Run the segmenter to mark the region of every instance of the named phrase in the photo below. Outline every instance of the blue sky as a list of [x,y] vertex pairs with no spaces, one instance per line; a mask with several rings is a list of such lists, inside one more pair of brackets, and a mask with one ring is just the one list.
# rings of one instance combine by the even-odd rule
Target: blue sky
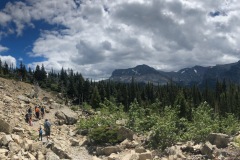
[[196,0],[118,0],[113,1],[107,0],[0,0],[0,56],[1,60],[18,66],[21,60],[28,67],[35,68],[37,64],[44,65],[47,70],[53,69],[57,71],[64,67],[65,69],[70,68],[83,74],[85,78],[99,79],[108,78],[114,69],[126,68],[133,67],[137,65],[146,64],[157,69],[167,71],[176,71],[182,68],[196,66],[194,65],[211,66],[218,64],[237,62],[240,58],[240,23],[240,2],[236,0],[202,1]]

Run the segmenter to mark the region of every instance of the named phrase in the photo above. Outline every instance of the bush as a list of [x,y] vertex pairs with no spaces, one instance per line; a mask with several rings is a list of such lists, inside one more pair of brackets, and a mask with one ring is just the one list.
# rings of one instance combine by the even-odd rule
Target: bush
[[90,131],[89,136],[90,140],[94,143],[100,145],[105,145],[107,144],[114,145],[120,142],[121,142],[122,137],[118,134],[118,127],[114,126],[114,127],[105,126],[102,126],[95,128]]
[[177,110],[170,107],[166,107],[164,111],[164,114],[160,115],[158,120],[156,122],[152,129],[152,133],[150,134],[149,145],[150,147],[155,148],[162,149],[162,150],[169,146],[170,146],[177,142],[178,138],[178,133],[177,135],[178,130],[176,125],[178,112]]
[[218,122],[219,122],[218,117],[215,117],[213,111],[213,109],[206,103],[201,103],[197,108],[192,111],[192,121],[188,123],[187,130],[184,134],[183,140],[192,140],[197,142],[201,142],[204,141],[211,132],[217,132],[219,127]]
[[236,117],[232,114],[227,114],[227,116],[220,121],[219,128],[219,132],[224,133],[229,135],[233,135],[239,131],[240,127],[239,128],[239,123]]

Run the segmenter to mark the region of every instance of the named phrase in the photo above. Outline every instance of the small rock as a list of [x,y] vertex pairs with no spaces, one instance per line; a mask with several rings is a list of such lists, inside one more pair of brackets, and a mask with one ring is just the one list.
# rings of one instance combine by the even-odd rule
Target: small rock
[[79,141],[73,138],[70,139],[71,146],[79,146]]

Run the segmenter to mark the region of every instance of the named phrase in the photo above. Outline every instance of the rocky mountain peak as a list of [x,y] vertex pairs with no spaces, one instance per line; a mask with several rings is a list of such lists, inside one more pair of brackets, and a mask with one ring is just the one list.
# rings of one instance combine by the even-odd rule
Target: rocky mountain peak
[[168,83],[172,80],[174,83],[187,86],[189,85],[196,84],[201,86],[207,80],[211,80],[211,82],[214,82],[218,80],[224,80],[222,79],[240,84],[240,79],[239,81],[240,73],[240,61],[239,61],[235,63],[226,64],[222,64],[214,66],[208,66],[206,67],[198,65],[192,67],[180,69],[179,71],[175,72],[166,72],[157,70],[144,64],[143,65],[139,65],[135,67],[126,69],[116,69],[112,74],[110,78],[110,79],[114,81],[127,82],[131,82],[131,78],[134,77],[137,82],[143,83],[152,82],[155,84],[161,84],[163,85]]

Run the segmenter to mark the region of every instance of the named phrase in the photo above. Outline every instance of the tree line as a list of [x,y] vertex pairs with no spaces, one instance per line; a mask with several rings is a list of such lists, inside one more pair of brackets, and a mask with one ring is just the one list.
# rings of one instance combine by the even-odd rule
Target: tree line
[[165,85],[154,85],[150,82],[146,84],[142,84],[135,82],[133,76],[131,83],[126,83],[114,82],[109,80],[95,81],[83,77],[81,73],[75,72],[71,69],[67,69],[62,68],[59,72],[52,70],[48,72],[45,69],[44,65],[37,65],[35,69],[27,68],[21,61],[19,67],[14,68],[13,65],[9,65],[5,62],[4,64],[0,59],[0,77],[9,78],[23,81],[29,83],[38,83],[43,88],[53,91],[62,93],[65,97],[73,102],[73,103],[81,105],[85,103],[89,104],[95,109],[99,108],[101,103],[102,103],[107,99],[117,104],[122,104],[124,107],[124,111],[129,111],[131,105],[135,100],[145,109],[154,103],[159,102],[158,109],[159,111],[164,110],[164,106],[172,106],[179,109],[179,113],[178,114],[179,118],[185,118],[191,121],[192,117],[192,110],[204,102],[207,102],[212,108],[217,115],[225,117],[229,113],[233,113],[236,117],[240,118],[240,85],[224,81],[217,81],[214,87],[209,86],[207,81],[205,82],[205,86],[201,88],[195,84],[189,87],[180,86],[170,82]]

